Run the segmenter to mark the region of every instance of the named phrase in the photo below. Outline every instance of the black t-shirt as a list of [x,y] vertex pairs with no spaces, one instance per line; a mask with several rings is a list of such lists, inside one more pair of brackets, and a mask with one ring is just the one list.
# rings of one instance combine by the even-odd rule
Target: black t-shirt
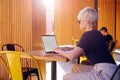
[[113,58],[107,48],[105,43],[105,39],[100,32],[96,30],[91,30],[93,31],[88,31],[83,34],[77,45],[77,46],[82,48],[84,50],[85,54],[86,57],[90,60],[92,64],[101,63],[111,63],[115,64],[115,62]]

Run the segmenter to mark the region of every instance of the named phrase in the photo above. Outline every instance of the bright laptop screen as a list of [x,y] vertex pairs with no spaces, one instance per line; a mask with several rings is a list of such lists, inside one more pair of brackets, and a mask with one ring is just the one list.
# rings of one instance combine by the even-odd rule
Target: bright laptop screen
[[53,51],[54,48],[57,48],[57,43],[55,35],[43,35],[41,36],[44,46],[45,52],[49,52]]

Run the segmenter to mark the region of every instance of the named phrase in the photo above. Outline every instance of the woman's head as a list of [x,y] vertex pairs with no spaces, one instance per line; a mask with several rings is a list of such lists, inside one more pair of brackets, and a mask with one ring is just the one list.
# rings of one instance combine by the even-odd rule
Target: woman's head
[[78,21],[80,25],[80,28],[82,29],[86,28],[85,29],[89,28],[93,28],[92,29],[96,27],[98,18],[98,15],[96,10],[90,7],[87,7],[85,8],[79,12],[78,17]]

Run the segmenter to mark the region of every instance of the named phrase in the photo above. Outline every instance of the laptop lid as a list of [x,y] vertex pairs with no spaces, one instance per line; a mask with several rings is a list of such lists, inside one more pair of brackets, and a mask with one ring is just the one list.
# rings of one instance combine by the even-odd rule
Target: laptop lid
[[46,53],[52,52],[54,48],[57,48],[58,47],[55,35],[42,35],[41,37],[43,42],[44,48]]

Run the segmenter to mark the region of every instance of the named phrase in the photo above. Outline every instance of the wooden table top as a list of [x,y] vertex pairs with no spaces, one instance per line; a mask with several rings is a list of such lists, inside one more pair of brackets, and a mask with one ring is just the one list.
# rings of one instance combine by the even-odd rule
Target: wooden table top
[[114,50],[114,53],[116,53],[120,54],[120,48],[118,48]]
[[46,53],[42,50],[34,50],[36,51],[31,51],[30,54],[33,55],[36,59],[45,60],[55,61],[60,62],[67,62],[68,60],[68,59],[58,54],[48,53]]

